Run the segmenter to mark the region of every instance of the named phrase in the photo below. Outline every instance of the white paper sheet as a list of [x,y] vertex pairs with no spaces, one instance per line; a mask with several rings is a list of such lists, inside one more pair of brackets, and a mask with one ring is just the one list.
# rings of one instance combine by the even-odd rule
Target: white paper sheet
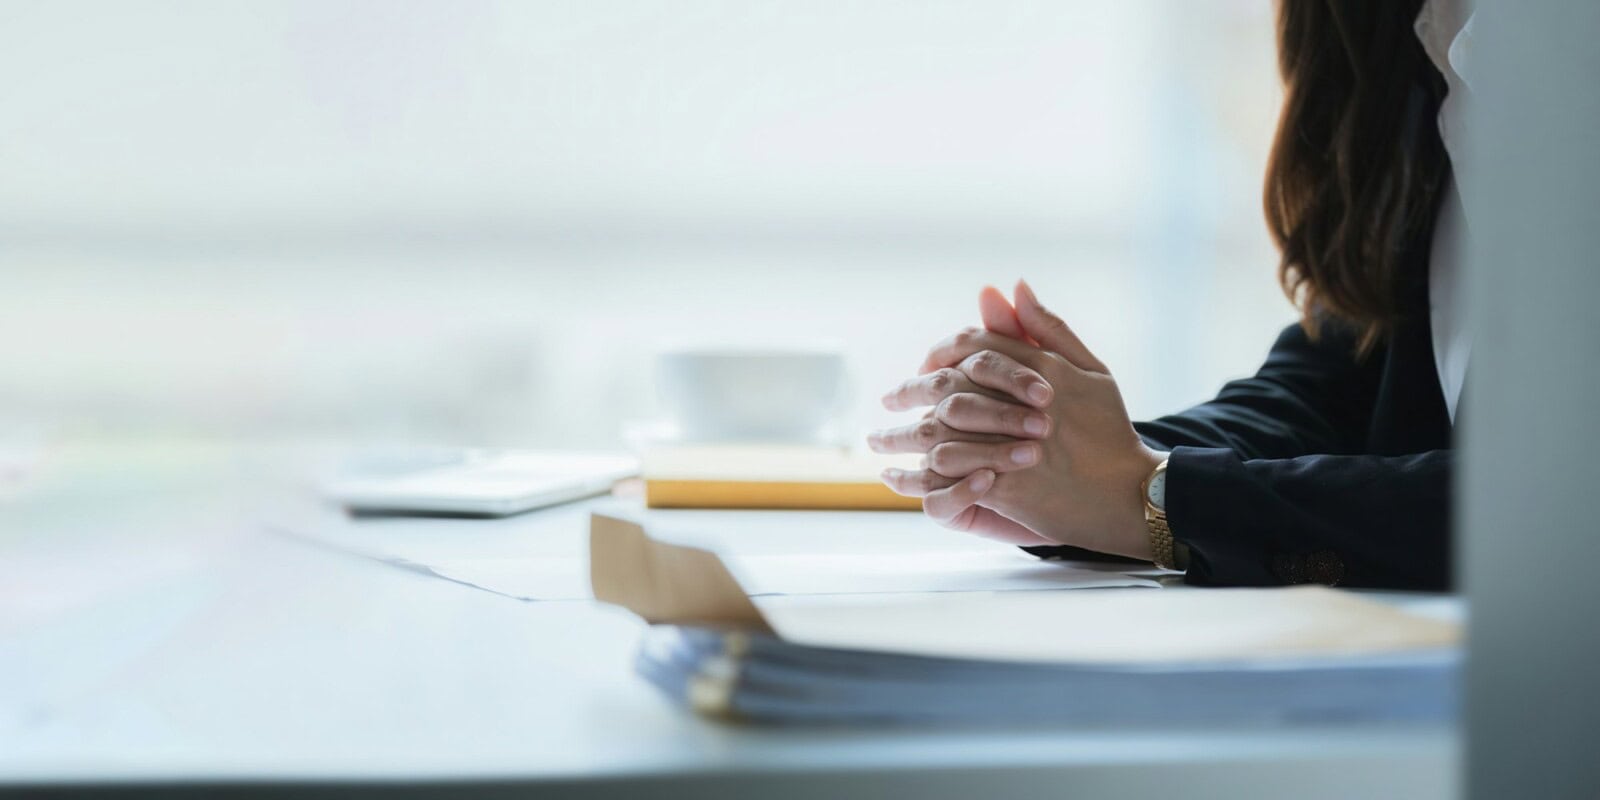
[[[731,567],[743,587],[753,596],[881,594],[943,592],[976,592],[1159,586],[1154,580],[1030,559],[1024,555],[1001,552],[991,555],[955,554],[758,556],[728,558]],[[517,599],[526,600],[590,599],[586,562],[572,557],[436,559],[425,564],[392,559],[392,563]]]
[[728,556],[724,558],[742,585],[752,596],[1006,591],[1122,587],[1159,587],[1155,580],[1037,559],[1011,548],[999,547],[990,552]]
[[580,600],[592,598],[586,562],[577,558],[536,557],[532,558],[471,558],[435,560],[426,565],[414,564],[409,565],[442,578],[524,601]]
[[[744,590],[755,596],[886,594],[942,592],[986,592],[1121,587],[1159,587],[1157,581],[1091,566],[1039,560],[1010,547],[996,545],[991,549],[936,552],[776,553],[724,554]],[[452,547],[450,533],[483,525],[480,521],[429,522],[425,528],[387,537],[358,523],[301,521],[268,525],[278,532],[393,565],[525,601],[592,599],[586,558],[577,554],[581,537],[574,536],[571,551],[524,556],[502,555],[509,549],[506,542],[497,543],[494,552],[485,552],[479,543],[460,540]]]

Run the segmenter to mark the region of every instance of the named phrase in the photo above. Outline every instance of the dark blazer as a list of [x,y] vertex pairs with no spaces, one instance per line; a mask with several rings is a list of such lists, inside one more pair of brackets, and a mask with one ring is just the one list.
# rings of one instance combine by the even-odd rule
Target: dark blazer
[[[1187,582],[1204,585],[1273,585],[1311,582],[1370,587],[1443,590],[1451,585],[1450,512],[1452,427],[1437,376],[1431,338],[1425,249],[1414,255],[1417,279],[1403,292],[1405,319],[1368,357],[1357,358],[1353,333],[1329,324],[1314,343],[1297,324],[1282,332],[1256,376],[1228,383],[1214,400],[1174,415],[1135,425],[1152,447],[1171,451],[1165,501],[1174,537],[1191,548]],[[1077,557],[1076,548],[1028,548],[1045,557]]]

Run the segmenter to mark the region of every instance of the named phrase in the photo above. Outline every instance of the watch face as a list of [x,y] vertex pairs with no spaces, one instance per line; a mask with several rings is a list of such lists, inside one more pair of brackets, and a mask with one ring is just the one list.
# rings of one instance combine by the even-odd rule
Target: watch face
[[1164,509],[1164,500],[1165,494],[1164,485],[1167,471],[1163,470],[1150,479],[1147,490],[1147,499],[1152,506]]

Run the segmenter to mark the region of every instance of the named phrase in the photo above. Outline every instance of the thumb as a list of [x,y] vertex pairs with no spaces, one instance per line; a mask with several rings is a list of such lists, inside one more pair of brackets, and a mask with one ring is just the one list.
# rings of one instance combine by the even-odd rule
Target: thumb
[[997,289],[991,286],[985,286],[979,294],[979,307],[984,327],[990,331],[1010,338],[1027,341],[1027,336],[1009,300]]
[[925,514],[943,526],[1019,546],[1035,546],[1055,543],[1021,524],[986,507],[977,504],[985,497],[994,484],[997,475],[991,470],[977,471],[949,487],[928,493],[923,499]]
[[1045,349],[1057,353],[1079,368],[1088,371],[1109,374],[1109,370],[1100,362],[1061,318],[1043,306],[1027,283],[1019,280],[1015,292],[1017,317],[1026,333],[1034,339]]

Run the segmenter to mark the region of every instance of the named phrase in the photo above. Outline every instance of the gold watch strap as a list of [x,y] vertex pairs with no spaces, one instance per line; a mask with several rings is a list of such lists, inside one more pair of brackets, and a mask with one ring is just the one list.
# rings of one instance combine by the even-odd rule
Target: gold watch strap
[[1175,565],[1175,544],[1164,512],[1147,507],[1146,518],[1155,565],[1163,569],[1178,569]]
[[1187,545],[1173,538],[1165,513],[1157,511],[1147,511],[1147,521],[1153,553],[1153,561],[1159,568],[1181,571],[1188,571],[1190,551]]

